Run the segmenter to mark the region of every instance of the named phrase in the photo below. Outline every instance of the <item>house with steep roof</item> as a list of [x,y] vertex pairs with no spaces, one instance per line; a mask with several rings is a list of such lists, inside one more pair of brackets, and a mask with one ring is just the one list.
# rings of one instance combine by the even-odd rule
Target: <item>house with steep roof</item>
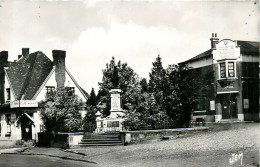
[[[33,140],[37,141],[37,133],[43,131],[43,126],[39,114],[41,106],[39,106],[39,102],[45,99],[45,94],[57,88],[65,87],[77,95],[83,102],[87,101],[89,95],[81,88],[75,79],[66,67],[65,64],[66,52],[61,50],[52,50],[53,61],[48,58],[43,52],[39,51],[30,54],[28,48],[22,48],[22,55],[18,55],[18,60],[13,62],[8,62],[8,52],[4,51],[0,52],[0,141],[7,141],[11,144],[14,144],[18,141],[25,140],[23,141]],[[83,108],[82,108],[82,114],[87,111]]]
[[[193,109],[192,119],[203,119],[208,122],[237,121],[260,121],[260,109],[259,105],[260,99],[259,78],[260,80],[259,65],[260,61],[259,48],[259,42],[253,41],[247,41],[226,39],[220,40],[217,38],[217,34],[213,33],[210,39],[211,43],[211,48],[208,50],[186,61],[179,63],[179,65],[187,65],[197,72],[198,78],[203,79],[206,77],[213,77],[212,83],[199,85],[202,87],[208,87],[209,95],[207,98],[203,93],[199,92],[198,103],[197,107]],[[212,76],[206,75],[212,72]]]

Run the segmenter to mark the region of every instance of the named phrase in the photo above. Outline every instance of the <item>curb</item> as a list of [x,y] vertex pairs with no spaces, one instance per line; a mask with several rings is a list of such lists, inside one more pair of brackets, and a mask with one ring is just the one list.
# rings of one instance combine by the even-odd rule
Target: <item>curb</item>
[[46,154],[31,153],[27,153],[25,154],[20,154],[23,155],[39,155],[53,157],[62,159],[69,160],[77,161],[86,162],[90,163],[97,164],[96,162],[82,159],[78,158],[75,158],[63,156],[52,155]]
[[65,152],[72,153],[80,155],[87,156],[87,154],[75,151],[65,150],[63,151]]
[[[24,147],[22,148],[12,148],[4,149],[0,150],[0,154],[11,154],[28,155],[37,155],[53,157],[62,159],[69,160],[77,161],[86,162],[94,164],[98,164],[96,162],[82,159],[80,158],[76,158],[64,156],[52,155],[48,154],[34,153],[24,153],[26,150],[34,148],[35,147]],[[64,152],[67,152],[76,154],[86,156],[86,154],[82,153],[81,153],[74,151],[65,150]]]

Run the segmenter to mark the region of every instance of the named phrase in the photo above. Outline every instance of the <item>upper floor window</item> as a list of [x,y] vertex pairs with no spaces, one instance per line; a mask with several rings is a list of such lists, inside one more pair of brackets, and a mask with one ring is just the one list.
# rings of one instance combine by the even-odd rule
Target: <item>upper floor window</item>
[[220,79],[229,78],[235,78],[236,76],[236,66],[235,61],[223,61],[225,62],[220,62],[219,65],[219,77]]
[[75,88],[73,87],[65,87],[66,90],[68,94],[68,96],[73,96],[75,92]]
[[8,103],[11,99],[10,90],[10,88],[6,88],[6,96],[7,98],[6,100]]
[[52,93],[55,89],[55,87],[53,86],[46,86],[46,90],[47,94],[50,93]]
[[228,77],[235,77],[235,73],[234,62],[228,62]]
[[219,64],[220,66],[220,77],[222,78],[226,78],[226,64],[227,63],[223,62]]

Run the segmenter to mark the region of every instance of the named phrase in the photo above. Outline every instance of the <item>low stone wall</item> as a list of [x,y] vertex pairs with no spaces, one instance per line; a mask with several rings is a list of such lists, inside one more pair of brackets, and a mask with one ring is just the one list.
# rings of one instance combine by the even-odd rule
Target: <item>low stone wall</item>
[[73,147],[74,146],[79,145],[79,141],[80,143],[84,136],[84,133],[82,132],[78,132],[80,133],[70,133],[68,137],[68,143],[69,147]]
[[121,140],[124,144],[125,145],[143,142],[144,141],[155,139],[159,139],[160,140],[164,138],[166,139],[169,138],[176,138],[182,136],[193,135],[191,134],[196,133],[199,131],[206,131],[210,128],[206,127],[200,127],[196,128],[187,128],[171,129],[153,130],[132,131],[124,131],[120,132],[120,138]]
[[58,132],[54,137],[54,134],[53,133],[41,132],[42,133],[38,133],[38,136],[39,140],[37,144],[38,146],[47,147],[54,147],[65,148],[74,146],[79,144],[79,143],[82,139],[84,135],[84,133],[82,132],[67,133],[65,132]]

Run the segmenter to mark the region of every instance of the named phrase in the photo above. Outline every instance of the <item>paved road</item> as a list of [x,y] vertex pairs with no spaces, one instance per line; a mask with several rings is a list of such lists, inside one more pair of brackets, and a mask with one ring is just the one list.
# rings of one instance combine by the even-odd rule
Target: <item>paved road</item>
[[88,155],[88,160],[97,162],[97,166],[140,166],[145,167],[156,166],[154,167],[164,166],[177,167],[182,166],[189,167],[187,166],[210,167],[241,166],[250,166],[255,167],[259,166],[260,156],[259,157],[260,145],[260,123],[252,123],[250,124],[238,125],[231,129],[223,131],[216,131],[202,133],[193,136],[166,141],[134,145],[102,148],[87,148],[84,150],[80,149],[80,150],[74,149],[80,152],[83,152]]
[[46,156],[30,155],[12,154],[1,154],[0,157],[0,167],[89,167],[98,166],[96,165],[85,162],[68,160],[64,160],[59,158],[55,158]]
[[164,152],[160,150],[143,150],[137,150],[134,152],[130,152],[125,150],[123,151],[115,151],[111,153],[107,153],[90,157],[90,160],[97,162],[97,166],[117,167],[121,166],[134,167],[221,167],[238,166],[259,167],[260,157],[258,149],[250,149],[238,151],[220,151],[222,150],[212,152],[208,151],[204,152],[197,152],[193,151],[184,153],[178,153],[166,151]]
[[[160,141],[134,145],[124,146],[106,147],[90,148],[92,147],[70,149],[69,151],[75,151],[80,153],[84,153],[85,156],[80,155],[80,158],[89,161],[85,162],[69,160],[65,160],[60,158],[48,157],[51,155],[63,157],[72,157],[77,158],[78,154],[74,154],[53,148],[36,148],[30,149],[22,153],[22,155],[16,154],[5,154],[0,155],[0,167],[4,166],[19,166],[32,167],[37,166],[41,167],[54,166],[60,166],[65,167],[70,166],[111,167],[127,166],[134,167],[206,167],[231,167],[236,166],[259,167],[260,157],[260,124],[254,123],[249,124],[241,124],[235,125],[230,129],[223,131],[214,131],[195,134],[197,135],[166,141]],[[40,156],[30,155],[34,153],[39,154],[45,154]],[[95,164],[88,162],[97,162]]]

